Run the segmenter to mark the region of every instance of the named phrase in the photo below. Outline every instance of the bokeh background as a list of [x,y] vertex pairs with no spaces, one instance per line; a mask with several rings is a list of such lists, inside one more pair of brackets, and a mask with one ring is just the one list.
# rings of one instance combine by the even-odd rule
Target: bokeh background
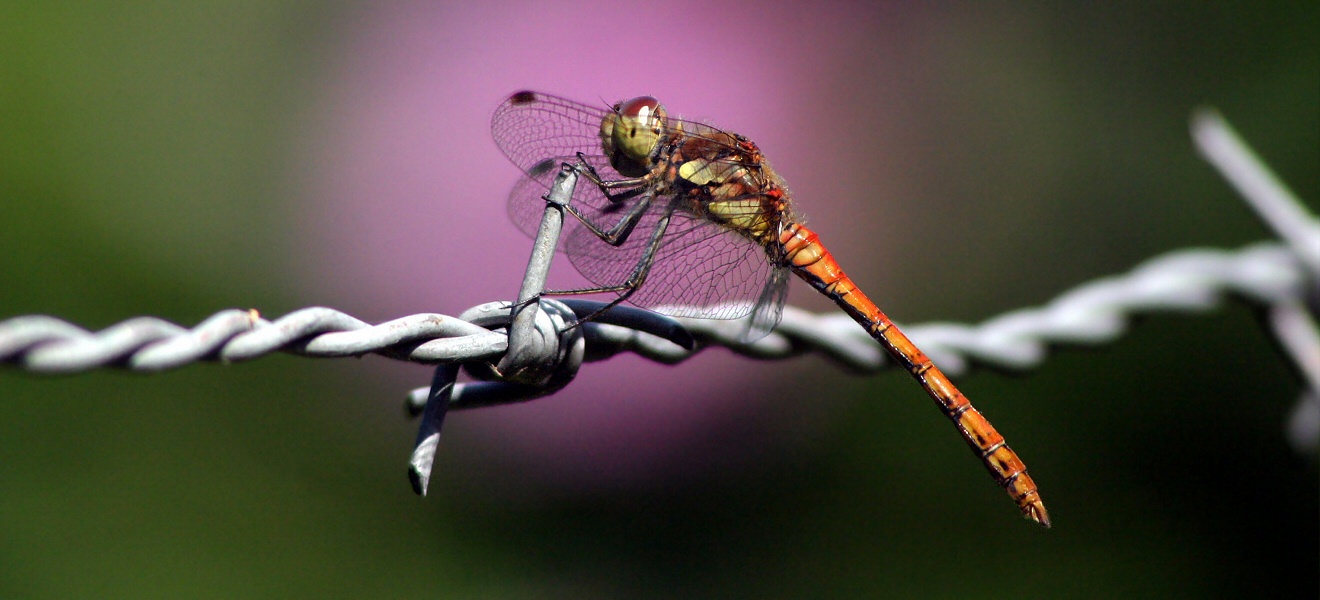
[[[531,87],[592,103],[651,93],[677,114],[708,120],[756,139],[791,185],[802,212],[860,284],[899,322],[980,321],[1181,247],[1236,248],[1269,236],[1229,187],[1191,150],[1186,121],[1194,106],[1215,105],[1314,211],[1320,189],[1320,5],[1310,2],[823,4],[681,2],[660,3],[0,3],[0,317],[44,312],[96,329],[139,314],[191,324],[224,307],[259,308],[267,317],[324,304],[375,322],[415,312],[448,313],[515,295],[530,244],[505,218],[504,199],[517,174],[489,140],[489,112],[511,91]],[[1317,466],[1289,451],[1282,426],[1301,388],[1245,304],[1202,315],[1150,316],[1108,347],[1064,350],[1029,375],[980,371],[959,382],[1030,464],[1057,525],[1047,532],[1024,522],[927,398],[901,372],[856,378],[815,357],[761,364],[714,349],[674,368],[626,357],[588,366],[568,390],[531,404],[450,415],[429,498],[412,496],[404,471],[415,428],[400,409],[404,392],[429,381],[429,369],[380,359],[313,360],[281,355],[239,365],[202,364],[151,377],[112,371],[43,378],[0,367],[0,598],[298,597],[585,598],[1316,597],[1320,548]],[[831,308],[798,286],[789,301],[818,311]],[[576,275],[563,266],[554,281],[570,287]]]

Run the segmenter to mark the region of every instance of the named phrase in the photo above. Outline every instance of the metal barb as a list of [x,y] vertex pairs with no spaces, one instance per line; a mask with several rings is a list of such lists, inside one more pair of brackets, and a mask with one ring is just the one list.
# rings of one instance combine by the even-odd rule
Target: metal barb
[[[22,316],[0,321],[0,361],[38,373],[71,373],[106,367],[152,372],[201,361],[242,361],[280,351],[321,358],[375,354],[419,364],[469,363],[497,359],[508,347],[507,335],[499,330],[509,322],[509,302],[483,304],[457,317],[419,313],[372,326],[329,307],[311,307],[268,322],[244,310],[223,310],[190,330],[154,317],[138,317],[93,333],[50,316]],[[1244,298],[1269,306],[1298,305],[1311,278],[1286,246],[1268,241],[1233,251],[1209,249],[1178,250],[1150,259],[1129,272],[1084,283],[1040,307],[1016,310],[975,325],[934,323],[905,326],[911,338],[951,375],[961,375],[977,364],[1020,370],[1041,366],[1052,344],[1105,344],[1121,336],[1134,316],[1158,312],[1203,313],[1230,299]],[[740,324],[719,320],[676,319],[695,340],[691,350],[648,331],[664,332],[654,326],[669,319],[649,312],[657,321],[650,324],[605,318],[582,325],[586,361],[602,360],[623,352],[632,352],[661,363],[676,364],[709,346],[721,346],[753,359],[783,359],[817,351],[852,371],[870,373],[888,366],[882,351],[844,315],[816,314],[786,306],[781,324],[769,335],[750,344],[739,342]],[[591,304],[574,299],[571,305],[589,311]]]
[[1265,223],[1282,240],[1290,246],[1298,258],[1310,269],[1313,279],[1320,281],[1320,221],[1310,214],[1302,203],[1256,155],[1218,111],[1212,108],[1201,108],[1193,113],[1191,126],[1193,139],[1199,151],[1239,193]]

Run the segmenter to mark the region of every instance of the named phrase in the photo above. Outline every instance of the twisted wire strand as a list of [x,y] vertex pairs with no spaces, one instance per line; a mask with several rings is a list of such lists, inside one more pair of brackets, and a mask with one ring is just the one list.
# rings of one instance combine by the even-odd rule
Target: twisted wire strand
[[239,362],[282,351],[313,357],[345,357],[376,353],[402,360],[428,364],[461,362],[497,356],[507,349],[507,336],[456,318],[437,314],[414,314],[373,326],[329,307],[311,307],[295,311],[273,321],[261,318],[255,310],[224,309],[190,330],[156,317],[135,317],[93,333],[56,318],[43,315],[19,316],[0,322],[0,360],[36,373],[71,373],[103,367],[117,367],[136,371],[153,372],[180,367],[198,361]]
[[1303,302],[1276,304],[1269,309],[1269,324],[1275,339],[1308,385],[1291,412],[1287,429],[1289,442],[1299,454],[1315,457],[1320,449],[1320,325],[1315,321],[1320,309],[1320,250],[1320,221],[1246,143],[1216,109],[1204,107],[1193,112],[1190,125],[1192,137],[1197,150],[1239,194],[1260,220],[1286,243],[1297,260],[1309,270],[1309,306]]
[[[222,310],[190,330],[156,317],[135,317],[94,333],[47,315],[18,316],[0,322],[0,360],[37,373],[70,373],[108,366],[152,373],[200,361],[240,362],[280,351],[319,358],[375,355],[424,364],[461,363],[491,359],[508,350],[507,334],[472,323],[468,319],[437,314],[416,314],[373,325],[327,307],[309,307],[269,321],[252,310]],[[932,323],[903,328],[949,374],[964,374],[974,363],[1024,371],[1041,365],[1051,344],[1102,344],[1122,336],[1133,316],[1151,312],[1206,312],[1233,295],[1268,305],[1301,303],[1308,275],[1288,250],[1278,243],[1261,243],[1235,251],[1196,249],[1175,251],[1150,260],[1126,274],[1102,278],[1078,286],[1041,307],[1016,310],[975,325]],[[665,364],[679,363],[707,346],[721,346],[754,359],[782,359],[816,351],[852,370],[873,373],[889,364],[881,348],[844,314],[814,314],[787,306],[780,326],[768,336],[750,344],[736,341],[741,331],[737,322],[696,319],[678,319],[697,340],[692,350],[634,328],[608,323],[586,323],[587,361],[601,360],[622,352],[632,352]],[[476,308],[477,314],[508,313],[508,303],[492,303]]]

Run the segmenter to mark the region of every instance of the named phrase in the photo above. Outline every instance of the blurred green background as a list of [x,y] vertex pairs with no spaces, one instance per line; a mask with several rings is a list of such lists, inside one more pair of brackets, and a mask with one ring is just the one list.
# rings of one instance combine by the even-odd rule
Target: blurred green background
[[[415,430],[398,409],[402,391],[427,381],[426,369],[380,369],[383,359],[321,361],[279,355],[240,365],[198,365],[151,377],[110,371],[49,378],[0,369],[0,598],[326,597],[578,598],[583,597],[977,597],[1315,598],[1320,590],[1320,508],[1316,465],[1290,452],[1281,428],[1301,388],[1246,305],[1234,304],[1202,316],[1150,316],[1112,346],[1059,352],[1044,368],[1021,377],[982,371],[963,381],[969,397],[1002,399],[990,414],[1025,456],[1056,520],[1045,532],[1023,522],[927,403],[864,399],[912,396],[911,383],[898,373],[857,379],[807,357],[782,368],[829,375],[846,415],[806,445],[781,450],[751,468],[716,469],[682,486],[518,502],[434,492],[424,501],[409,493],[403,470]],[[224,307],[256,307],[269,317],[325,301],[289,283],[302,266],[286,230],[315,205],[301,203],[294,155],[302,133],[317,126],[316,97],[346,33],[371,6],[307,3],[110,5],[0,3],[0,317],[44,312],[96,329],[139,314],[191,324]],[[1314,211],[1320,186],[1320,4],[1234,3],[1014,4],[1045,33],[1016,45],[977,45],[996,37],[965,21],[947,49],[977,68],[929,76],[944,81],[948,118],[915,125],[958,163],[928,167],[948,176],[947,204],[928,208],[971,232],[979,225],[958,206],[973,191],[982,211],[1009,206],[1015,193],[1041,215],[1031,230],[995,230],[976,240],[983,252],[944,255],[948,279],[912,277],[895,292],[909,322],[932,319],[979,320],[1128,267],[1156,253],[1193,245],[1234,248],[1269,236],[1212,170],[1196,157],[1186,136],[1186,117],[1196,104],[1215,104]],[[1012,69],[1023,46],[1049,53],[1041,93],[1072,100],[1038,123],[1019,106],[986,106],[996,82],[979,69]],[[1032,123],[1025,134],[1054,160],[1008,167],[1026,173],[1048,168],[1048,187],[982,184],[1007,122]],[[812,380],[784,383],[782,405],[813,396]]]

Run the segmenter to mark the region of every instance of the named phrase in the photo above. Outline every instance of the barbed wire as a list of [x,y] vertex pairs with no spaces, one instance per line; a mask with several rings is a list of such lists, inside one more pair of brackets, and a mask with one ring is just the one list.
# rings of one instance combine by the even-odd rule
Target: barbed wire
[[1309,272],[1297,301],[1273,304],[1269,309],[1268,320],[1273,337],[1302,378],[1306,388],[1290,413],[1287,429],[1288,441],[1297,452],[1314,458],[1320,450],[1320,328],[1315,320],[1320,311],[1320,222],[1305,206],[1257,156],[1217,110],[1202,107],[1193,113],[1191,123],[1192,138],[1198,151],[1239,193],[1265,225],[1287,244],[1292,254]]
[[[240,362],[279,352],[325,358],[376,355],[423,364],[463,363],[493,359],[508,351],[508,335],[502,331],[510,316],[511,303],[495,302],[477,306],[457,317],[431,313],[415,314],[374,325],[327,307],[306,307],[274,320],[262,319],[255,310],[224,309],[190,330],[157,317],[135,317],[95,333],[48,315],[19,316],[0,322],[0,360],[37,373],[73,373],[107,366],[151,373],[202,361]],[[1151,259],[1127,273],[1084,283],[1043,306],[1016,310],[977,324],[929,323],[902,327],[950,375],[964,374],[975,364],[1023,371],[1041,365],[1053,344],[1103,344],[1121,336],[1134,316],[1157,312],[1207,312],[1234,296],[1269,306],[1294,304],[1302,299],[1308,275],[1286,246],[1267,241],[1235,251],[1207,249],[1179,250]],[[712,345],[755,359],[783,359],[816,352],[856,372],[875,372],[889,365],[884,351],[845,314],[818,314],[786,306],[781,323],[771,334],[752,343],[739,342],[741,328],[737,321],[674,318],[694,339],[684,343],[678,333],[647,332],[658,325],[601,318],[581,325],[591,350],[583,355],[586,362],[601,360],[622,352],[632,352],[661,363],[675,364]],[[566,313],[587,314],[604,303],[579,300],[541,300],[564,305]],[[609,314],[631,313],[630,318],[668,319],[647,311],[618,307]]]
[[[517,303],[486,303],[458,315],[416,314],[373,325],[327,307],[309,307],[269,321],[253,310],[224,310],[190,329],[153,317],[136,317],[94,333],[54,317],[33,314],[0,321],[0,361],[36,373],[75,373],[105,366],[152,373],[202,361],[241,362],[279,351],[312,357],[378,356],[440,366],[431,387],[409,392],[407,406],[414,414],[425,413],[411,465],[414,487],[423,494],[446,411],[528,400],[555,392],[572,380],[581,364],[628,352],[671,365],[711,346],[722,346],[747,357],[776,360],[816,352],[853,371],[874,372],[891,364],[880,346],[845,314],[818,315],[786,306],[781,322],[770,335],[750,343],[739,341],[745,327],[737,321],[671,318],[619,305],[599,314],[603,302],[538,299],[577,174],[566,167],[556,182]],[[977,364],[1022,371],[1040,366],[1054,344],[1105,344],[1123,335],[1134,316],[1155,312],[1206,312],[1235,297],[1267,307],[1273,334],[1299,371],[1308,390],[1293,412],[1288,436],[1298,450],[1314,455],[1320,431],[1320,337],[1315,324],[1316,281],[1320,281],[1320,224],[1251,152],[1216,112],[1200,111],[1193,116],[1193,137],[1202,152],[1286,242],[1263,242],[1237,250],[1185,249],[1154,257],[1128,272],[1081,284],[1042,306],[1013,311],[974,325],[931,323],[902,328],[948,375],[961,375]],[[459,365],[465,366],[477,382],[455,383]]]

